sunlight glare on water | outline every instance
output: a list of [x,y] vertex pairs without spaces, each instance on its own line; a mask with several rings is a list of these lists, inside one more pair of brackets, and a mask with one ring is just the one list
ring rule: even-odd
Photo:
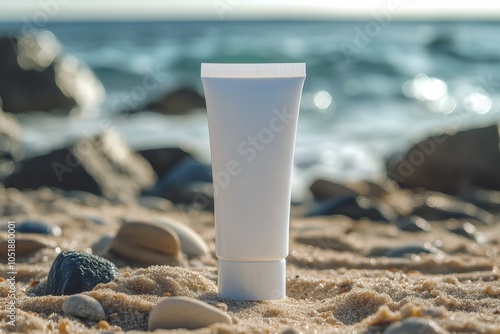
[[324,110],[328,108],[332,103],[332,96],[326,91],[321,91],[317,93],[316,92],[314,99],[314,103],[316,107],[322,110]]

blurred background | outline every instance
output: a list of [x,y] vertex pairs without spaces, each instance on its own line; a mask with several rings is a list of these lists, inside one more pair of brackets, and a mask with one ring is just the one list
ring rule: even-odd
[[[173,147],[195,154],[200,161],[210,163],[208,132],[199,70],[201,62],[307,62],[307,77],[302,101],[296,148],[294,185],[296,189],[306,188],[315,178],[323,177],[335,180],[377,180],[385,176],[385,160],[429,135],[499,123],[500,93],[500,3],[493,1],[351,1],[347,2],[216,0],[181,2],[167,1],[107,1],[27,0],[20,2],[0,1],[0,94],[4,111],[14,114],[22,130],[23,159],[38,156],[111,128],[134,150]],[[2,173],[9,174],[15,167],[10,165]]]

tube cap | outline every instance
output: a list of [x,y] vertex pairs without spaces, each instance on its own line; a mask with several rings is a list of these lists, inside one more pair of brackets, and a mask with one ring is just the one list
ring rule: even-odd
[[218,281],[219,295],[224,298],[228,298],[242,300],[269,300],[286,298],[286,261],[257,262],[229,261],[219,260]]

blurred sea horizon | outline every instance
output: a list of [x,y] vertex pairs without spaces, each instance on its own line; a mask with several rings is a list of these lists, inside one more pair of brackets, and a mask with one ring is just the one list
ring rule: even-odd
[[[376,179],[385,174],[384,163],[388,156],[403,150],[416,141],[434,133],[441,133],[449,129],[464,129],[498,123],[500,119],[500,37],[497,33],[500,23],[465,21],[399,21],[381,22],[361,21],[249,21],[109,22],[56,22],[47,24],[44,29],[51,31],[61,42],[65,53],[71,54],[87,63],[104,85],[107,95],[102,106],[79,117],[70,118],[36,112],[19,116],[24,128],[27,155],[35,155],[63,145],[68,141],[101,130],[104,125],[114,127],[133,148],[144,148],[170,146],[187,147],[197,152],[205,161],[209,161],[208,129],[205,114],[201,112],[183,116],[165,116],[150,112],[134,114],[126,117],[117,113],[117,105],[138,106],[170,90],[180,87],[189,87],[201,93],[200,62],[307,62],[307,76],[300,113],[295,158],[295,185],[301,187],[319,176],[340,180]],[[144,79],[157,74],[159,85],[153,89],[147,89],[148,96],[134,98],[134,88],[144,86]],[[1,22],[0,34],[16,33],[27,27],[23,24]]]

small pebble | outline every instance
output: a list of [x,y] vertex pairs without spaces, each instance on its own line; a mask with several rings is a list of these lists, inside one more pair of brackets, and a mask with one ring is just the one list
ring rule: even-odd
[[64,314],[73,316],[79,318],[97,321],[105,319],[105,313],[103,308],[101,304],[96,300],[92,297],[80,294],[76,294],[69,297],[65,301],[62,306]]
[[203,328],[215,323],[223,323],[232,324],[231,317],[222,311],[202,301],[189,297],[180,296],[176,297],[168,297],[163,300],[154,306],[149,316],[148,327],[149,332],[158,329],[176,329],[178,328],[193,329]]
[[61,230],[58,226],[54,226],[46,223],[42,221],[34,220],[28,220],[20,222],[16,226],[16,232],[25,233],[32,233],[46,235],[50,235],[61,236]]
[[60,334],[68,334],[72,332],[72,328],[71,328],[70,324],[68,324],[66,320],[63,319],[63,320],[59,322],[58,329]]
[[119,273],[115,265],[109,261],[96,255],[81,252],[69,251],[64,251],[57,256],[49,272],[46,285],[46,295],[70,295],[91,290],[99,283],[107,283],[118,277]]
[[420,217],[416,216],[412,216],[406,217],[402,217],[397,220],[397,226],[400,230],[410,232],[427,232],[431,230],[431,225],[424,219]]
[[97,328],[104,330],[109,330],[111,327],[107,321],[106,320],[102,320],[97,324]]
[[172,229],[165,225],[160,223],[140,221],[126,222],[120,229],[111,244],[109,251],[114,254],[129,260],[147,265],[158,265],[171,263],[172,258],[176,258],[181,248],[179,237],[176,232]]
[[425,253],[428,254],[433,254],[438,252],[439,250],[429,244],[424,244],[426,245],[407,245],[394,248],[387,251],[385,255],[388,257],[408,257],[415,254]]
[[209,254],[209,248],[205,242],[196,232],[186,225],[171,219],[163,219],[158,222],[170,228],[176,232],[180,240],[182,251],[183,253],[187,254],[189,258],[197,257]]
[[434,321],[422,318],[410,317],[402,321],[396,322],[390,325],[382,334],[402,334],[406,333],[431,334],[444,334],[449,332],[444,330],[438,325]]
[[[43,248],[51,247],[50,242],[42,237],[35,235],[26,235],[22,236],[16,236],[15,243],[15,254],[17,258],[25,257]],[[7,259],[8,251],[8,247],[9,243],[7,239],[0,242],[0,259]]]
[[477,231],[476,227],[472,224],[468,222],[467,222],[462,225],[462,226],[448,230],[451,232],[465,237],[472,240],[477,240]]

